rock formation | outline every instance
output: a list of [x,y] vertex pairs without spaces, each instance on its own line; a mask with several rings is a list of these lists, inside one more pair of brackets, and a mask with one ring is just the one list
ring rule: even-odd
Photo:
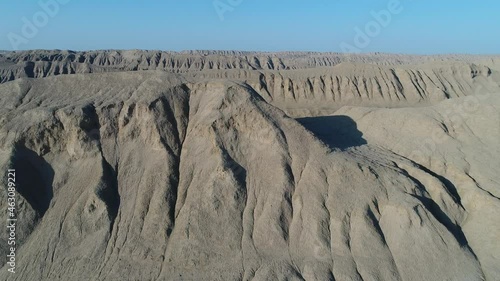
[[[500,174],[500,92],[499,57],[462,56],[427,57],[374,54],[347,57],[339,54],[291,53],[106,51],[98,52],[36,51],[0,54],[0,168],[16,168],[18,214],[16,275],[6,271],[7,235],[0,236],[1,280],[493,280],[500,279]],[[7,191],[0,189],[0,210],[7,210]]]

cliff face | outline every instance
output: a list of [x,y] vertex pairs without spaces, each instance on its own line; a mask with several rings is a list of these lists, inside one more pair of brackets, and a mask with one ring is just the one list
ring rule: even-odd
[[405,66],[380,66],[369,64],[361,64],[343,63],[331,68],[318,68],[305,70],[283,71],[246,71],[238,70],[191,73],[186,75],[201,79],[226,79],[242,81],[248,84],[270,103],[284,110],[289,115],[298,117],[327,115],[332,114],[341,107],[347,105],[385,107],[407,107],[431,105],[443,100],[471,95],[498,92],[499,88],[500,75],[489,67],[463,63],[447,63],[443,65],[425,64],[411,67]]
[[[489,91],[498,88],[492,68],[462,63],[451,66],[446,63],[439,72],[424,66],[387,66],[344,63],[329,69],[297,70],[225,70],[178,74],[161,71],[142,71],[63,75],[38,79],[20,79],[0,84],[0,165],[5,172],[10,167],[15,168],[18,185],[18,274],[12,275],[3,269],[0,275],[5,280],[445,280],[496,280],[500,274],[497,269],[500,226],[496,221],[500,211],[498,166],[500,127],[500,98]],[[347,106],[328,116],[317,116],[324,112],[332,112],[344,102],[369,102],[396,107],[395,100],[416,104],[418,108],[389,109]],[[1,261],[6,268],[7,238],[3,233],[0,241]],[[309,117],[295,121],[277,107]],[[0,209],[7,209],[6,190],[0,189]]]
[[346,55],[331,53],[292,53],[213,52],[205,51],[176,53],[172,52],[137,51],[105,51],[83,52],[61,51],[27,51],[9,53],[0,57],[0,83],[22,78],[36,78],[72,74],[154,70],[172,73],[181,73],[197,82],[201,79],[225,79],[247,83],[269,102],[293,116],[306,116],[331,114],[344,105],[352,105],[393,107],[414,106],[419,104],[428,105],[444,99],[472,94],[498,91],[500,58],[479,56],[404,56],[380,54],[376,55]]

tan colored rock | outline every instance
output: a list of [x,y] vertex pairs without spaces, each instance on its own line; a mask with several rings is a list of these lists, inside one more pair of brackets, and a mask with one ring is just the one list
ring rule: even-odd
[[[5,233],[0,236],[1,280],[467,280],[498,280],[498,213],[500,209],[498,183],[500,100],[497,93],[484,94],[498,88],[496,70],[461,62],[439,66],[409,66],[415,58],[405,58],[406,62],[394,67],[381,64],[343,63],[329,69],[279,70],[277,60],[271,70],[222,70],[175,74],[162,71],[141,71],[64,75],[37,79],[24,78],[0,84],[0,167],[16,167],[19,194],[17,274],[7,273]],[[411,108],[379,108],[403,106],[389,102],[403,91],[366,86],[360,105],[375,102],[376,107],[343,106],[334,99],[336,93],[356,97],[355,85],[374,85],[375,81],[396,81],[396,76]],[[92,57],[103,67],[123,63],[149,53],[131,52],[105,53]],[[310,65],[302,53],[283,54],[282,64]],[[212,56],[241,58],[250,54],[179,53],[174,56]],[[77,54],[48,52],[49,61],[64,61]],[[431,79],[447,86],[448,96],[430,86]],[[4,189],[0,192],[0,209],[6,209],[6,193]],[[296,120],[288,116],[282,109],[308,118]],[[296,98],[289,100],[291,83],[297,86]],[[353,77],[336,84],[334,77]],[[31,59],[45,53],[23,54]],[[264,76],[267,90],[258,87]],[[343,89],[326,96],[341,85]],[[318,116],[326,112],[336,112],[332,115]],[[410,84],[421,91],[410,91]]]

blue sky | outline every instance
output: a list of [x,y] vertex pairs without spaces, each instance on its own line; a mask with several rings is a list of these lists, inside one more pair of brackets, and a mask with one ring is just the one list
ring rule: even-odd
[[[448,53],[469,53],[500,54],[500,1],[486,0],[479,1],[423,0],[322,0],[312,1],[301,0],[165,0],[161,1],[145,0],[65,0],[15,1],[2,1],[0,12],[0,50],[25,49],[68,49],[77,50],[100,49],[132,49],[179,50],[198,49],[281,51],[286,50],[319,51],[343,51],[342,46],[353,46],[359,52],[379,52],[425,54]],[[381,11],[391,14],[391,20],[387,23],[376,19],[372,13]],[[58,11],[50,14],[39,3],[57,3]],[[390,1],[399,2],[398,14],[388,8]],[[361,31],[368,40],[359,45],[355,39]],[[36,33],[25,25],[35,26]],[[367,36],[366,27],[373,31]]]

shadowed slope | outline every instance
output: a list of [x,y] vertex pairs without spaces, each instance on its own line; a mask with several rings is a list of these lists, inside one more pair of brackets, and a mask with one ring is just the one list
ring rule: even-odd
[[349,116],[324,116],[320,117],[299,118],[297,121],[310,131],[322,141],[329,146],[333,148],[345,149],[362,145],[367,144],[366,140],[362,138],[363,133],[358,130],[355,122]]

